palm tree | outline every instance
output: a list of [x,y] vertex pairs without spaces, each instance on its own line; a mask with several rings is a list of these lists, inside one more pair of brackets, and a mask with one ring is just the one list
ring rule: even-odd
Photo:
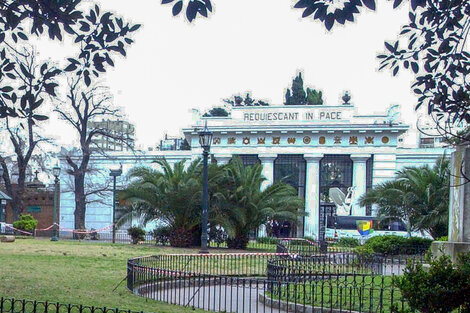
[[282,182],[276,182],[262,191],[261,186],[265,179],[262,174],[262,167],[259,163],[253,166],[244,166],[239,157],[234,157],[230,163],[224,168],[225,176],[225,184],[221,185],[218,192],[215,193],[213,197],[212,209],[214,222],[220,224],[229,235],[227,242],[229,248],[245,249],[249,239],[249,233],[257,229],[263,224],[272,219],[295,221],[302,210],[303,206],[303,201],[298,197],[294,188]]
[[192,162],[186,170],[184,160],[174,164],[173,168],[165,159],[160,159],[154,162],[161,166],[161,171],[145,167],[139,167],[134,169],[129,173],[129,177],[133,180],[129,186],[119,194],[120,198],[126,204],[127,212],[121,220],[121,221],[134,215],[140,216],[143,224],[156,220],[170,227],[170,245],[178,247],[188,247],[192,242],[194,230],[200,224],[201,204],[201,160],[199,159]]
[[436,164],[432,168],[426,165],[419,167],[407,167],[397,173],[395,180],[386,182],[378,185],[370,190],[359,199],[361,206],[376,204],[379,208],[378,215],[384,217],[394,217],[401,218],[406,223],[409,234],[414,230],[428,231],[434,239],[447,234],[450,176],[449,160],[444,156],[437,160]]

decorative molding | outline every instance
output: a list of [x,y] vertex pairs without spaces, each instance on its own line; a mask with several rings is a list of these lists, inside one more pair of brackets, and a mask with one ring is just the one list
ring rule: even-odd
[[324,157],[324,154],[304,154],[304,159],[305,159],[307,163],[318,162]]
[[372,136],[366,136],[365,139],[365,144],[374,144],[374,137]]

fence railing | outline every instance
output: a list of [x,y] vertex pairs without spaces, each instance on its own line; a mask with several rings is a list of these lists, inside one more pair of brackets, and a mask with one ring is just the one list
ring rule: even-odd
[[166,255],[142,257],[128,260],[127,267],[127,288],[136,294],[151,299],[179,305],[213,311],[253,313],[264,312],[315,312],[319,311],[342,312],[390,312],[408,307],[398,290],[392,286],[393,275],[401,273],[408,262],[421,262],[421,256],[362,256],[349,252],[336,253],[324,252],[316,252],[312,255],[293,253],[258,253],[191,255]]
[[0,313],[143,313],[143,311],[133,311],[116,308],[102,307],[90,306],[78,304],[66,304],[55,302],[42,301],[8,298],[0,297]]
[[[392,276],[377,276],[373,273],[339,273],[313,272],[309,273],[304,270],[302,279],[294,279],[285,275],[276,276],[276,280],[256,277],[242,277],[201,273],[183,270],[180,266],[184,261],[177,262],[173,259],[167,264],[166,268],[159,268],[158,262],[151,261],[151,257],[129,260],[127,285],[128,289],[143,297],[172,304],[220,312],[315,312],[320,310],[339,312],[343,311],[368,312],[391,312],[396,308],[405,308],[406,304],[403,300],[399,291],[392,286]],[[200,257],[201,265],[212,263],[217,258]],[[246,272],[241,271],[244,276],[248,274],[256,275],[264,273],[250,270]],[[185,257],[185,261],[191,263],[193,259]],[[285,257],[283,254],[269,257]],[[234,270],[228,270],[228,274],[233,274]],[[240,270],[247,268],[241,266]],[[294,268],[291,273],[295,272]]]

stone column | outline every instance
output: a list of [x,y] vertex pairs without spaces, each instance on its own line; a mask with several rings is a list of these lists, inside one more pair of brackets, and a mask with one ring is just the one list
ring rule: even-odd
[[366,165],[366,161],[372,156],[369,154],[359,154],[355,155],[350,155],[353,162],[353,185],[355,188],[354,192],[354,196],[352,208],[352,215],[357,216],[365,216],[366,212],[366,207],[359,207],[358,199],[366,192],[367,176]]
[[323,157],[323,154],[304,154],[304,158],[306,161],[306,181],[305,188],[306,186],[305,199],[305,211],[309,214],[305,218],[305,223],[304,232],[305,236],[312,237],[318,239],[319,233],[319,221],[320,199],[320,161]]
[[217,161],[217,164],[220,165],[224,165],[228,163],[231,160],[232,156],[233,155],[227,154],[215,154],[214,156]]
[[447,242],[433,242],[432,247],[433,254],[437,256],[443,253],[451,256],[452,260],[455,261],[459,253],[470,252],[470,184],[469,180],[470,176],[470,146],[460,146],[452,153],[451,162],[450,190],[449,209],[449,229]]
[[277,154],[259,154],[258,157],[260,160],[263,167],[263,175],[266,179],[263,183],[261,187],[262,190],[266,189],[266,188],[274,182],[274,160],[277,158]]
[[[264,190],[274,182],[274,160],[276,159],[277,155],[278,154],[259,154],[258,157],[260,159],[263,169],[263,176],[267,179],[262,183],[261,187],[261,190]],[[266,230],[264,225],[263,225],[259,228],[258,233],[258,237],[262,237],[266,236]]]

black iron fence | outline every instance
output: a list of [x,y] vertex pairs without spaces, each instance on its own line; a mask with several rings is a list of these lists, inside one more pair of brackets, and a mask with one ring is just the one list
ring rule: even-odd
[[360,312],[391,312],[397,309],[405,309],[407,305],[398,290],[392,286],[393,275],[401,273],[408,262],[421,262],[421,256],[403,256],[393,257],[376,255],[372,256],[361,256],[350,252],[334,253],[317,253],[310,255],[303,255],[296,253],[261,253],[153,256],[130,259],[127,264],[127,288],[136,294],[146,298],[184,306],[222,312],[313,312],[327,310],[331,312],[351,311]]
[[141,311],[134,311],[115,308],[90,306],[75,304],[66,304],[55,302],[42,301],[8,298],[0,297],[0,313],[144,313]]

